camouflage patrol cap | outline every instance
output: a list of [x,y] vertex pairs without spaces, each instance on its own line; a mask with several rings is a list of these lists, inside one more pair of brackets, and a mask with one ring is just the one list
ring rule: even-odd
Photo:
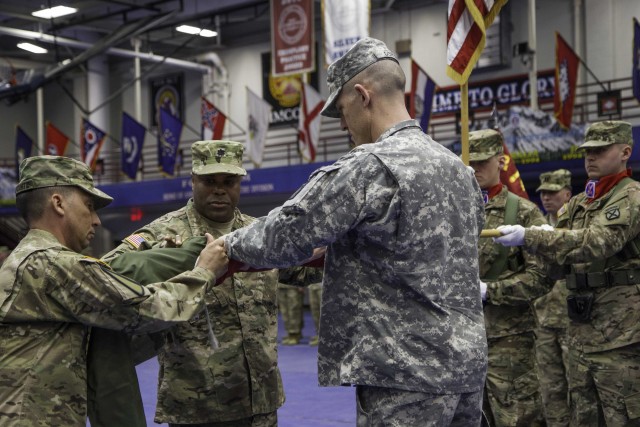
[[602,147],[618,143],[633,146],[632,132],[630,123],[622,121],[604,121],[600,122],[596,122],[589,126],[585,135],[585,143],[578,147],[582,149],[592,147]]
[[503,138],[501,133],[492,129],[485,129],[469,132],[469,161],[481,161],[486,160],[498,154],[503,154]]
[[349,51],[330,65],[327,71],[327,82],[330,93],[329,97],[320,114],[328,117],[339,118],[340,115],[335,105],[338,96],[344,84],[371,65],[381,60],[392,60],[398,63],[397,56],[391,51],[387,47],[383,41],[367,37],[360,40],[351,47]]
[[60,156],[43,155],[26,158],[21,163],[19,167],[19,182],[16,188],[16,194],[40,188],[60,186],[75,186],[88,193],[93,197],[96,210],[106,206],[112,202],[113,198],[95,187],[91,173],[87,165],[77,160],[71,158]]
[[544,173],[540,175],[540,180],[541,184],[536,190],[536,192],[543,191],[550,191],[555,192],[559,191],[564,188],[568,188],[571,189],[571,172],[565,169],[560,169],[553,171]]
[[238,142],[217,140],[209,140],[205,141],[198,141],[192,144],[192,173],[196,175],[207,175],[211,174],[224,173],[244,176],[248,173],[242,166],[243,153],[244,149],[243,144]]

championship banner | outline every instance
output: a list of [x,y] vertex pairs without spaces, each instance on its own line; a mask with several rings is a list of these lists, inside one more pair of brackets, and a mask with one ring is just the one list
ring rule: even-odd
[[298,131],[298,141],[299,151],[304,160],[310,162],[314,162],[316,157],[316,152],[319,140],[321,119],[320,112],[324,105],[324,101],[319,93],[309,84],[303,82]]
[[20,177],[19,176],[19,166],[23,160],[31,156],[33,145],[33,140],[24,132],[20,126],[16,126],[15,152],[16,174],[16,178]]
[[80,138],[81,159],[89,167],[92,172],[95,170],[96,162],[98,160],[99,152],[104,142],[106,135],[106,133],[98,128],[87,120],[83,118],[81,127]]
[[567,129],[571,126],[576,89],[578,70],[580,59],[557,31],[556,33],[556,65],[555,80],[554,111],[555,117],[562,128]]
[[314,40],[314,0],[298,0],[294,2],[287,0],[271,0],[271,41],[272,63],[272,75],[276,76],[313,71],[315,67]]
[[60,156],[64,156],[67,147],[70,140],[67,136],[54,126],[54,125],[47,121],[46,126],[46,142],[45,153],[49,155]]
[[160,119],[158,137],[158,158],[160,170],[166,175],[173,176],[175,171],[176,157],[183,124],[179,119],[174,116],[170,110],[161,107],[160,112]]
[[264,100],[252,92],[247,86],[246,91],[247,91],[248,121],[248,125],[247,144],[250,158],[256,167],[260,166],[262,162],[263,153],[266,136],[269,125],[269,120],[271,113],[271,106]]
[[461,85],[467,81],[480,56],[485,45],[485,33],[507,0],[449,0],[448,9],[447,40],[447,75]]
[[203,140],[221,140],[223,136],[223,133],[226,120],[226,116],[222,113],[210,102],[203,97],[201,99],[201,135]]
[[122,173],[129,177],[130,179],[135,180],[137,175],[146,131],[145,127],[123,111],[122,122],[121,160],[121,167]]
[[342,56],[359,40],[369,36],[370,20],[370,0],[322,0],[324,45],[326,67]]
[[633,53],[632,51],[633,58],[632,79],[633,87],[633,93],[636,99],[640,102],[640,25],[637,19],[635,17],[633,25],[634,26]]
[[411,65],[412,81],[410,97],[410,115],[420,122],[421,127],[426,134],[428,131],[428,126],[431,114],[436,86],[435,82],[431,79],[423,69],[412,59]]

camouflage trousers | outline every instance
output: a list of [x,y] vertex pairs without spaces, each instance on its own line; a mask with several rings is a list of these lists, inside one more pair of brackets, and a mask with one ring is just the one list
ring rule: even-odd
[[265,414],[260,414],[237,420],[222,422],[203,423],[197,424],[174,424],[170,423],[168,427],[277,427],[278,424],[277,419],[277,411]]
[[309,298],[309,303],[315,327],[318,333],[320,322],[320,316],[322,296],[322,283],[315,283],[308,286]]
[[589,427],[604,426],[640,426],[640,342],[627,346],[607,351],[592,353],[586,353],[572,347],[569,352],[569,385],[571,416],[571,426]]
[[282,316],[286,331],[288,335],[300,336],[303,328],[303,310],[304,288],[300,287],[281,284],[278,284],[278,291],[277,296],[278,304],[278,308]]
[[535,363],[533,333],[529,333],[489,339],[488,369],[485,387],[485,398],[483,404],[483,408],[491,426],[499,427],[506,426],[513,427],[520,426],[525,427],[544,426],[544,420]]
[[544,414],[548,427],[565,427],[569,426],[570,415],[568,397],[568,383],[567,379],[568,369],[568,347],[566,329],[541,327],[536,328],[535,350],[537,371]]
[[479,426],[481,420],[482,392],[443,395],[409,391],[379,387],[363,386],[358,385],[356,389],[357,417],[357,427],[415,427],[458,426],[462,427]]

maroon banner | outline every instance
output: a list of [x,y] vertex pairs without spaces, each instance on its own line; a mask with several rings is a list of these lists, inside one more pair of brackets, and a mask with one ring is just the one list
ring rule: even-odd
[[572,119],[577,80],[578,68],[580,64],[580,59],[558,32],[556,32],[556,66],[555,81],[554,108],[555,116],[559,124],[565,129],[570,128]]
[[313,0],[271,0],[271,27],[272,75],[276,76],[315,71]]

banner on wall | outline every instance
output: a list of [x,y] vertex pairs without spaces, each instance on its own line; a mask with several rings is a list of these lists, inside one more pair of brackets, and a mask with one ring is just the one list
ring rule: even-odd
[[158,135],[158,158],[160,170],[166,175],[172,176],[174,175],[179,143],[183,125],[181,121],[173,115],[171,111],[162,107],[160,110],[160,123]]
[[183,120],[183,73],[157,77],[149,79],[151,102],[151,121],[153,127],[158,126],[159,122],[161,109],[165,109],[173,116],[177,118],[181,121]]
[[135,181],[138,172],[145,135],[146,130],[144,126],[131,117],[127,113],[123,112],[122,123],[121,158],[121,163],[122,173]]
[[98,159],[99,153],[106,137],[106,133],[98,128],[87,120],[83,118],[81,127],[80,144],[81,158],[84,163],[89,167],[92,172],[95,171],[96,163]]
[[320,94],[308,84],[303,83],[300,117],[298,128],[298,141],[299,151],[302,158],[308,162],[314,162],[316,157],[316,151],[318,146],[320,130],[321,118],[320,112],[325,103]]
[[226,116],[217,109],[213,104],[203,97],[201,99],[201,136],[203,140],[221,140],[222,138],[226,120]]
[[370,0],[322,0],[324,45],[325,55],[325,65],[327,66],[344,55],[358,40],[369,36],[370,20]]
[[273,52],[271,72],[275,76],[313,71],[315,67],[314,40],[314,0],[298,0],[294,2],[287,0],[271,0],[271,52]]
[[70,139],[50,122],[46,122],[46,141],[45,154],[49,155],[60,156],[64,156]]
[[27,158],[31,156],[33,145],[33,141],[20,126],[16,126],[15,153],[16,173],[15,177],[18,178],[19,176],[19,167],[22,161]]
[[411,116],[420,122],[421,127],[425,133],[428,131],[428,126],[432,110],[434,96],[436,88],[436,84],[422,68],[418,65],[416,61],[412,59],[411,65],[412,81],[410,96],[410,107],[409,111]]
[[566,129],[570,127],[572,119],[576,90],[578,71],[580,60],[578,56],[561,36],[557,31],[556,34],[556,60],[555,81],[554,106],[555,116],[561,126]]
[[256,167],[260,166],[262,162],[264,146],[269,125],[269,119],[271,115],[271,106],[264,100],[253,92],[247,86],[246,90],[247,94],[248,118],[248,122],[247,144],[249,157]]
[[640,24],[636,18],[634,18],[633,23],[633,32],[634,36],[633,40],[632,63],[633,64],[632,71],[632,75],[633,93],[636,99],[640,102]]

